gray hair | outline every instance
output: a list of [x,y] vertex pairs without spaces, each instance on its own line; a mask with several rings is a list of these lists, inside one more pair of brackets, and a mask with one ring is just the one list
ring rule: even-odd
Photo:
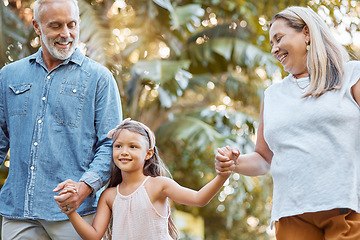
[[34,2],[33,13],[33,18],[36,22],[40,24],[40,9],[42,4],[48,2],[64,1],[68,1],[73,2],[76,7],[77,12],[79,13],[78,1],[76,0],[37,0]]
[[310,38],[310,49],[307,56],[307,67],[310,77],[310,84],[308,92],[306,93],[304,97],[311,96],[318,97],[327,91],[329,91],[342,88],[342,80],[344,73],[344,66],[345,62],[349,61],[349,55],[346,49],[335,39],[326,23],[321,19],[322,18],[309,7],[303,7],[293,6],[287,8],[274,16],[271,23],[279,19],[283,19],[287,21],[288,25],[299,32],[306,26],[308,26]]

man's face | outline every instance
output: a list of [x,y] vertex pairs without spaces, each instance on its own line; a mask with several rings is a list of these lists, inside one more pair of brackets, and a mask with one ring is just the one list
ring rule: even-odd
[[40,23],[34,22],[34,27],[36,32],[41,38],[42,47],[43,49],[44,59],[51,60],[64,60],[68,58],[73,54],[78,43],[79,35],[79,16],[77,8],[73,2],[69,1],[54,1],[52,2],[46,2],[39,8]]

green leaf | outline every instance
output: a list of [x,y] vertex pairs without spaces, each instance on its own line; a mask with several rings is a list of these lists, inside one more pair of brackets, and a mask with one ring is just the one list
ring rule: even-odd
[[212,41],[211,42],[212,50],[218,54],[221,55],[228,61],[231,59],[233,48],[233,39],[228,38],[224,38],[218,39],[218,38]]
[[179,25],[185,25],[191,22],[193,22],[199,24],[201,20],[200,17],[204,16],[205,11],[201,6],[200,4],[186,4],[188,5],[181,6],[177,6],[174,10],[174,15],[171,16],[176,16],[177,21]]
[[162,106],[169,109],[172,105],[172,103],[176,101],[178,96],[183,96],[183,90],[188,86],[189,80],[192,76],[189,72],[185,71],[189,66],[190,62],[186,60],[182,61],[151,60],[149,61],[139,61],[132,67],[131,71],[132,79],[129,84],[127,90],[130,97],[130,101],[135,101],[134,97],[136,91],[140,88],[139,84],[141,84],[145,81],[150,81],[153,86],[158,86],[157,90],[159,94],[159,100]]
[[162,125],[157,129],[157,133],[158,139],[163,139],[166,141],[178,142],[176,141],[186,142],[187,146],[191,146],[191,148],[196,149],[200,151],[204,151],[208,145],[215,145],[217,146],[224,142],[225,138],[219,133],[213,129],[213,127],[196,118],[187,116],[188,117],[181,117],[177,118],[170,122],[166,123]]
[[180,61],[158,60],[151,60],[147,61],[143,60],[144,61],[139,61],[135,63],[131,70],[132,74],[135,74],[144,79],[148,79],[156,83],[160,84],[165,82],[171,79],[175,78],[175,76],[181,77],[185,77],[187,76],[191,77],[191,75],[186,75],[184,69],[188,69],[190,62],[186,60]]

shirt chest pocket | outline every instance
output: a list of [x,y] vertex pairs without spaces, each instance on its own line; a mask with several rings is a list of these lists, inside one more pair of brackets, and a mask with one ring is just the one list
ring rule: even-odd
[[24,83],[26,84],[9,85],[8,104],[8,112],[9,116],[20,115],[25,115],[27,114],[29,101],[30,91],[32,84],[30,83]]
[[61,124],[67,125],[73,127],[78,127],[79,122],[81,118],[84,104],[86,90],[86,86],[66,83],[62,83],[60,93],[57,100],[55,113],[57,121]]

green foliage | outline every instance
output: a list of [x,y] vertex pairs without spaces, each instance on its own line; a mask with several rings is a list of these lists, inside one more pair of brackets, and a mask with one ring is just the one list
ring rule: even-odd
[[32,27],[30,27],[19,18],[18,15],[9,8],[5,7],[4,3],[2,0],[0,3],[0,68],[6,64],[4,63],[10,62],[22,58],[31,54],[32,50],[30,46],[30,40],[33,36],[33,32]]
[[4,184],[4,180],[7,178],[8,172],[8,167],[4,166],[5,165],[0,165],[0,190],[3,184]]
[[0,165],[0,189],[1,189],[8,175],[9,168],[7,164],[3,164],[6,163],[6,162],[9,163],[9,155],[7,155],[5,159],[4,163]]

